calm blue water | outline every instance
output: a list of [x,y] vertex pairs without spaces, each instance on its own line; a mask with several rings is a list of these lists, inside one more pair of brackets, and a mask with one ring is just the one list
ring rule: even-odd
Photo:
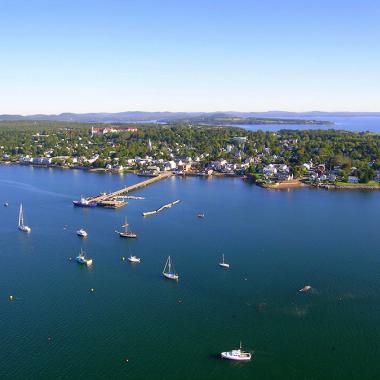
[[328,129],[332,128],[335,129],[351,131],[356,132],[363,132],[367,131],[376,133],[380,133],[380,117],[367,116],[345,117],[333,117],[327,116],[325,117],[311,117],[312,119],[319,120],[327,120],[331,121],[335,123],[334,125],[317,125],[313,126],[309,125],[299,125],[295,124],[285,125],[281,124],[263,125],[248,125],[244,124],[240,125],[236,125],[249,130],[254,131],[258,130],[269,131],[277,131],[283,129],[303,130],[308,129]]
[[[0,207],[0,379],[276,379],[287,380],[316,379],[369,380],[380,378],[380,326],[380,259],[378,223],[380,215],[380,192],[331,192],[320,190],[267,191],[237,179],[171,178],[135,193],[147,197],[142,201],[131,201],[124,209],[116,210],[73,208],[71,201],[79,196],[112,190],[142,179],[131,175],[114,175],[4,165],[0,169],[0,202],[9,201],[10,207]],[[253,362],[243,364],[221,361],[217,356],[219,352],[236,347],[240,339],[255,355]],[[163,280],[161,273],[166,257],[170,254],[181,277],[178,284]],[[132,228],[140,235],[136,241],[122,240],[114,232],[127,216]],[[29,236],[17,231],[18,204],[23,201],[26,221],[34,229]],[[94,260],[93,269],[84,268],[68,259],[77,255],[82,246]],[[156,216],[143,218],[140,212],[154,209],[174,199],[181,199],[181,203]],[[141,256],[142,264],[134,266],[120,259],[131,253]],[[217,264],[222,252],[232,267],[224,271]],[[74,234],[80,226],[89,232],[88,240],[82,240]],[[310,295],[297,292],[307,283],[314,287]],[[202,220],[195,216],[201,210],[207,217]],[[9,301],[8,295],[15,295],[16,301]]]

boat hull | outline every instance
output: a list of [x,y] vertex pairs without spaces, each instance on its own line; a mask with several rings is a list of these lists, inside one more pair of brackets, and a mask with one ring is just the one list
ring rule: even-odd
[[131,234],[119,232],[119,236],[123,238],[137,238],[137,235],[135,234]]
[[92,265],[92,259],[85,259],[78,257],[77,256],[76,260],[79,264],[83,264],[88,266]]
[[163,273],[163,276],[168,279],[177,281],[179,280],[179,276],[175,274],[169,273]]
[[221,354],[221,358],[223,359],[237,361],[241,361],[245,362],[246,361],[250,361],[251,359],[251,354],[247,353],[248,354],[244,356],[240,356],[234,355],[230,352],[222,352]]
[[31,232],[31,228],[27,226],[20,226],[18,227],[20,231],[27,233],[30,233]]
[[73,201],[73,205],[77,207],[97,207],[97,203],[83,203],[79,201]]

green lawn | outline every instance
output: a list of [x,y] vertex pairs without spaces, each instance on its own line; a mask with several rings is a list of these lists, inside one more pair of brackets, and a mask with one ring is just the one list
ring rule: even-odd
[[339,186],[362,186],[360,187],[367,186],[379,186],[379,182],[374,181],[370,181],[367,183],[352,183],[337,181],[335,184]]

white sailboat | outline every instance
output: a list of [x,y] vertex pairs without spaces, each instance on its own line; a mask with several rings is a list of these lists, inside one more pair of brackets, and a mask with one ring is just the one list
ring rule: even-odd
[[125,224],[121,226],[124,227],[124,232],[116,231],[114,232],[118,233],[120,237],[129,238],[136,238],[137,236],[137,234],[133,232],[128,229],[129,224],[127,222],[127,218],[125,218]]
[[24,232],[29,233],[31,232],[31,228],[28,226],[24,224],[24,218],[22,204],[20,204],[19,216],[18,223],[18,228],[19,230]]
[[224,255],[223,253],[222,258],[222,262],[219,263],[219,267],[220,266],[224,268],[229,268],[230,266],[229,264],[225,262]]
[[170,256],[169,255],[162,273],[164,277],[169,279],[178,281],[179,279],[179,275],[175,273],[174,266],[172,265]]
[[252,354],[248,352],[244,351],[243,352],[241,341],[239,349],[231,350],[233,351],[223,352],[222,351],[221,356],[224,360],[225,359],[237,361],[249,361],[251,360]]

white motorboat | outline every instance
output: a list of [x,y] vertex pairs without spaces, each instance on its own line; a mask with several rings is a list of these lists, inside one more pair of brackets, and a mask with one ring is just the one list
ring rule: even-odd
[[172,265],[170,256],[169,255],[162,273],[165,278],[178,281],[179,279],[179,275],[175,273],[174,266]]
[[307,292],[311,290],[313,288],[309,285],[304,286],[302,289],[299,289],[299,292]]
[[81,248],[80,254],[76,257],[76,261],[81,264],[84,264],[88,266],[92,265],[93,261],[92,259],[86,257],[85,253]]
[[18,229],[23,232],[29,233],[31,232],[31,228],[28,226],[24,224],[24,218],[22,204],[20,204],[19,216],[18,223]]
[[132,263],[140,263],[141,261],[141,259],[136,256],[132,255],[129,258],[128,256],[128,260]]
[[230,266],[229,264],[225,262],[224,255],[223,253],[222,257],[222,261],[220,263],[219,261],[219,266],[223,267],[224,268],[229,268]]
[[223,352],[221,353],[221,357],[224,359],[238,361],[250,361],[252,357],[252,354],[243,350],[242,348],[241,341],[239,349],[236,349],[231,351]]
[[83,237],[87,237],[88,235],[88,233],[82,228],[77,231],[76,232],[78,236]]

